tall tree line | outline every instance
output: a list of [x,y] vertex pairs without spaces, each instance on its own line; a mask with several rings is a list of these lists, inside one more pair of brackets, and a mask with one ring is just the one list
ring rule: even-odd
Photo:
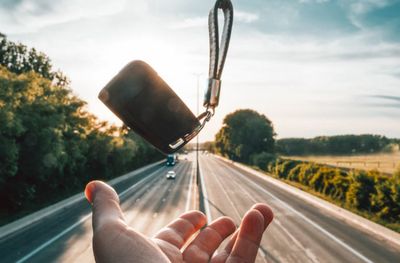
[[28,48],[22,44],[11,42],[4,35],[0,37],[0,201],[0,222],[4,222],[12,214],[29,211],[81,190],[88,181],[94,179],[106,180],[155,160],[162,158],[161,154],[125,127],[118,127],[99,120],[86,110],[86,103],[73,94],[69,86],[69,79],[60,71],[53,71],[51,61],[44,53]]
[[239,110],[227,115],[224,120],[223,126],[216,135],[215,142],[208,142],[203,144],[204,149],[218,153],[233,160],[256,166],[261,170],[267,171],[271,175],[284,180],[294,182],[297,186],[301,184],[303,189],[313,192],[317,192],[347,208],[355,211],[395,230],[400,232],[400,165],[392,177],[382,174],[375,170],[371,171],[353,170],[332,167],[327,165],[279,158],[274,151],[288,155],[313,154],[343,154],[379,152],[398,144],[398,140],[376,135],[349,135],[325,137],[319,137],[312,139],[282,139],[275,142],[275,135],[272,123],[267,117],[252,110],[246,110]]
[[336,155],[359,154],[366,154],[383,152],[387,151],[388,152],[398,149],[399,141],[395,139],[390,139],[384,136],[367,134],[363,135],[349,135],[327,136],[321,136],[310,139],[300,138],[288,138],[277,140],[277,150],[280,154],[289,156],[298,155]]

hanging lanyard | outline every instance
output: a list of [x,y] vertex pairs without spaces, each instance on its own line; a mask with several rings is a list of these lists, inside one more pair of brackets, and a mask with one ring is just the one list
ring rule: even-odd
[[[233,22],[233,7],[230,0],[217,0],[214,6],[210,11],[209,16],[209,28],[210,50],[210,55],[209,76],[208,87],[206,91],[203,105],[207,108],[214,110],[218,106],[221,86],[221,77],[229,46]],[[218,9],[222,9],[224,16],[224,25],[220,44],[219,37],[218,14]]]
[[[200,124],[192,133],[188,134],[182,139],[182,143],[186,143],[196,136],[201,131],[205,125],[211,118],[214,115],[215,109],[218,105],[221,86],[221,77],[226,58],[230,40],[233,23],[233,6],[230,0],[217,0],[214,6],[210,11],[209,16],[209,27],[210,49],[209,77],[207,91],[206,89],[203,105],[206,109],[205,111],[196,118],[200,121]],[[224,25],[220,44],[219,36],[218,15],[218,9],[222,9],[224,16]]]

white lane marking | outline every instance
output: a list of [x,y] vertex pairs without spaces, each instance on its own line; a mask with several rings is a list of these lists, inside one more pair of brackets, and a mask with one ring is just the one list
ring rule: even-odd
[[200,160],[197,164],[198,166],[200,177],[202,193],[203,193],[203,200],[205,212],[207,219],[208,224],[212,222],[212,218],[209,205],[208,196],[207,191],[205,185],[205,181],[203,177],[203,171],[200,165]]
[[[274,221],[276,225],[283,230],[286,234],[300,250],[306,251],[307,256],[308,254],[306,250],[300,242],[299,240],[298,240],[291,234],[289,232],[281,223],[278,219],[275,218]],[[232,180],[236,186],[240,188],[242,192],[244,192],[250,200],[254,203],[258,203],[258,202],[254,197],[250,195],[248,191],[246,190],[239,184],[234,180]],[[310,251],[309,253],[311,254],[309,258],[311,261],[315,263],[319,261],[313,259],[316,259],[315,255]],[[264,258],[266,258],[266,255],[263,250],[260,250],[261,253]]]
[[[9,224],[0,227],[0,239],[8,235],[26,227],[47,217],[61,210],[66,209],[85,198],[83,194],[77,194],[62,201],[56,203],[29,215],[28,215]],[[134,177],[138,174],[159,164],[165,161],[158,161],[158,162],[148,165],[114,179],[107,182],[108,184],[112,185],[112,186],[121,181]]]
[[[88,219],[90,218],[92,213],[89,213],[83,217],[77,222],[70,226],[60,233],[44,243],[17,261],[15,262],[20,263],[25,262],[42,250],[56,241],[78,226],[83,223]],[[128,193],[128,192],[134,188],[138,187],[140,185],[146,180],[146,181],[161,170],[164,167],[161,167],[149,175],[145,177],[138,182],[127,189],[120,194],[119,197],[121,197]]]
[[[274,218],[274,221],[277,226],[282,229],[293,242],[299,249],[305,251],[306,255],[310,260],[311,261],[315,263],[319,262],[317,258],[312,252],[310,249],[306,249],[301,243],[301,242],[292,235],[281,223],[277,218]],[[231,181],[254,203],[258,203],[258,201],[240,184],[235,180],[233,178]],[[264,258],[266,258],[266,254],[261,249],[260,251]]]
[[294,237],[281,223],[278,219],[275,218],[274,221],[275,225],[278,225],[283,231],[296,245],[301,250],[305,251],[305,253],[309,260],[315,263],[318,263],[319,261],[315,254],[309,249],[305,248],[301,243],[301,242]]
[[86,215],[77,222],[72,225],[57,235],[41,245],[37,248],[17,261],[15,262],[19,263],[27,261],[30,258],[46,247],[48,246],[66,234],[79,225],[84,222],[89,218],[91,217],[91,213]]
[[279,202],[288,209],[300,217],[314,227],[323,233],[328,237],[339,244],[353,254],[365,262],[372,263],[374,262],[367,258],[359,252],[354,249],[343,241],[336,237],[331,233],[323,228],[321,226],[302,214],[291,206],[286,203],[276,196],[249,179],[234,169],[233,169],[224,163],[225,166],[232,171],[250,183],[255,187],[267,194]]
[[188,189],[188,196],[186,201],[185,210],[186,212],[190,210],[191,207],[190,206],[192,197],[193,183],[193,178],[195,174],[195,171],[193,163],[191,167],[192,168],[191,171],[189,186]]
[[[241,222],[243,217],[240,214],[233,202],[231,198],[229,198],[228,193],[223,189],[225,189],[222,185],[218,177],[215,173],[211,172],[211,173],[216,175],[215,177],[217,180],[220,187],[225,194],[227,199],[228,199],[236,213],[236,214],[239,218],[239,222]],[[231,181],[240,188],[241,188],[244,193],[255,203],[257,203],[253,197],[249,195],[249,193],[243,189],[244,188],[240,185],[234,180]],[[258,252],[261,256],[262,261],[263,259],[263,262],[267,262],[267,256],[263,250],[262,249],[258,249],[257,254]]]
[[242,219],[242,217],[239,212],[232,200],[229,196],[227,192],[221,182],[218,175],[216,173],[212,172],[210,173],[213,174],[215,179],[216,179],[217,183],[224,194],[225,194],[226,198],[230,204],[234,211],[236,215],[239,220],[239,223]]
[[[233,201],[229,196],[225,189],[225,187],[223,187],[221,182],[218,177],[220,176],[218,175],[213,172],[210,173],[214,174],[217,181],[217,182],[224,193],[226,197],[236,213],[239,219],[239,223],[240,222],[242,221],[242,217],[239,212],[235,205],[234,205]],[[259,249],[258,248],[258,253],[261,254],[261,259],[262,257],[263,262],[266,262],[266,255],[263,250]],[[235,182],[233,183],[237,185],[237,183],[233,180],[231,181]],[[240,186],[242,189],[242,190],[244,189]],[[257,203],[256,201],[255,203]],[[247,192],[246,193],[247,195]]]

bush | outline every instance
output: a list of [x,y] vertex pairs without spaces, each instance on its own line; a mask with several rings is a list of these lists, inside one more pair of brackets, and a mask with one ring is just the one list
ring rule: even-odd
[[393,175],[393,179],[394,177],[395,179],[399,184],[400,182],[400,164],[399,164],[396,170]]
[[278,177],[282,178],[287,179],[289,173],[291,169],[292,169],[297,165],[301,163],[300,161],[292,160],[284,160],[277,164],[276,169],[276,170]]
[[350,184],[350,180],[348,175],[346,172],[340,171],[338,175],[337,173],[334,178],[331,181],[331,182],[333,186],[332,192],[330,194],[331,198],[339,200],[344,201],[346,197],[346,194],[349,188]]
[[258,167],[263,170],[267,170],[268,169],[268,165],[276,159],[276,156],[273,154],[265,152],[260,152],[262,153],[254,154],[252,155],[250,159],[251,159],[251,164]]
[[[347,207],[371,212],[380,219],[386,220],[386,222],[400,222],[400,167],[391,178],[375,170],[369,172],[356,170],[349,171],[320,164],[283,159],[275,159],[268,163],[267,170],[281,178],[300,183],[313,189],[313,190],[330,197],[334,200],[342,201]],[[263,167],[266,164],[262,163]]]
[[391,210],[391,214],[392,213],[390,217],[395,221],[393,222],[400,222],[400,185],[398,181],[392,184],[392,191],[391,195],[393,202],[394,206]]
[[349,190],[346,194],[346,204],[350,206],[350,207],[354,207],[361,210],[366,210],[370,211],[371,205],[371,195],[376,193],[375,184],[375,178],[370,175],[364,171],[352,171],[349,175],[351,179],[350,184]]
[[320,165],[313,163],[303,163],[301,167],[300,171],[298,175],[299,179],[299,182],[305,185],[309,186],[310,184],[310,178],[320,169]]
[[327,167],[322,167],[311,177],[310,184],[310,185],[315,191],[323,193],[327,195],[329,195],[329,194],[332,189],[332,185],[331,181],[335,176],[338,172],[338,170],[333,168]]
[[288,179],[291,181],[299,182],[299,175],[301,171],[301,168],[305,165],[303,164],[299,164],[294,167],[294,168],[290,170],[288,175]]

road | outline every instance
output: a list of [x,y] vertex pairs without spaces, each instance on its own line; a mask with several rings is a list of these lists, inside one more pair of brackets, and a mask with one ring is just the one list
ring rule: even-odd
[[[0,262],[95,262],[92,252],[91,241],[92,236],[90,207],[87,201],[83,200],[70,208],[62,211],[42,221],[5,238],[0,241]],[[173,169],[177,175],[176,180],[166,180],[165,175],[171,168],[159,165],[118,184],[115,187],[120,196],[121,206],[124,212],[127,223],[132,227],[147,235],[153,235],[162,227],[187,210],[194,209],[195,204],[194,193],[188,189],[194,189],[193,182],[195,178],[195,171],[191,161],[181,160]]]
[[232,217],[238,225],[243,214],[255,203],[262,202],[269,204],[274,212],[275,216],[274,220],[264,235],[259,254],[256,262],[377,262],[400,262],[400,248],[391,244],[342,221],[328,214],[324,211],[299,199],[288,192],[274,186],[261,179],[226,162],[212,156],[200,155],[200,170],[206,193],[205,206],[211,220],[223,215]]
[[[128,224],[135,229],[147,235],[153,235],[163,226],[185,211],[197,207],[196,179],[200,180],[205,198],[203,207],[210,221],[224,215],[232,217],[238,225],[241,217],[254,203],[263,202],[271,206],[275,214],[274,220],[264,235],[256,262],[400,262],[400,248],[393,245],[340,220],[322,210],[294,197],[291,193],[273,186],[261,179],[215,157],[201,154],[199,159],[200,167],[200,175],[197,179],[192,159],[194,154],[187,160],[182,160],[173,168],[158,165],[120,182],[114,186],[120,195],[121,203]],[[83,199],[67,209],[62,210],[47,218],[0,240],[0,262],[94,262],[91,244],[92,233],[90,207]],[[171,168],[177,172],[177,180],[166,180],[165,175]]]

